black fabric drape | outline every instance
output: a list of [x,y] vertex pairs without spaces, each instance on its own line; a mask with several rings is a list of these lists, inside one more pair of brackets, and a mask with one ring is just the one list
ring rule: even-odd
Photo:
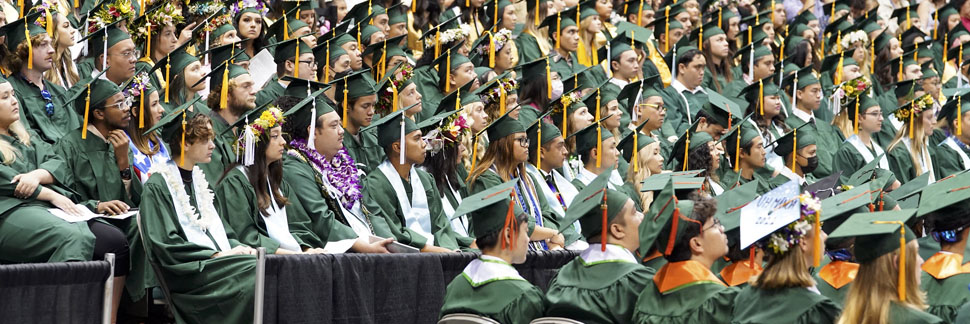
[[103,261],[79,262],[36,264],[17,264],[0,266],[0,322],[9,323],[97,323],[101,322],[105,283],[110,271],[109,264]]

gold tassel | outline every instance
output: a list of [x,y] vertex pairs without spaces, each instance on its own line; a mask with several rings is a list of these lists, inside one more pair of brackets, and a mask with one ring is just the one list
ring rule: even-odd
[[456,111],[461,109],[461,96],[460,92],[461,88],[458,88],[456,91],[456,96],[455,109]]
[[643,27],[642,20],[642,13],[644,2],[644,0],[640,0],[640,7],[638,11],[637,12],[638,15],[637,20],[637,25],[641,27]]
[[870,74],[873,74],[874,72],[874,59],[875,55],[874,50],[874,42],[872,42],[870,46],[870,63],[869,61],[870,69]]
[[288,19],[286,14],[284,14],[283,17],[283,25],[284,23],[283,30],[283,40],[289,40],[289,34],[288,23]]
[[556,36],[556,41],[555,43],[556,49],[560,49],[561,43],[561,30],[560,25],[561,27],[561,14],[557,12],[556,32],[557,38]]
[[682,171],[687,171],[688,165],[688,157],[690,141],[690,131],[688,128],[688,130],[685,134],[686,138],[685,142],[684,151],[683,166]]
[[347,82],[347,78],[344,78],[343,99],[342,103],[343,115],[343,127],[346,129],[348,126],[348,122],[349,118],[347,117],[348,109],[348,97]]
[[450,65],[451,58],[450,53],[450,48],[446,53],[447,57],[446,58],[446,66],[442,68],[446,69],[445,75],[446,73],[445,91],[446,93],[450,92],[450,80],[451,80],[450,76],[451,72]]
[[185,162],[185,154],[186,156],[185,147],[185,137],[187,121],[186,120],[186,115],[184,111],[183,111],[182,130],[180,145],[180,152],[181,150],[179,166],[184,166]]
[[[551,73],[549,63],[547,58],[546,63],[546,73],[547,89],[547,93],[548,99],[552,99],[552,92]],[[564,109],[564,116],[565,114],[566,109],[564,106],[563,111]]]
[[723,7],[722,7],[717,10],[719,10],[718,17],[718,27],[723,29],[722,23]]
[[229,66],[227,65],[223,72],[222,79],[222,83],[220,91],[220,109],[228,109],[228,94],[229,82],[228,78],[229,74]]
[[541,137],[542,122],[541,120],[537,123],[539,123],[537,130],[536,161],[536,168],[541,170],[541,152],[542,148]]
[[839,56],[840,55],[837,67],[836,68],[836,72],[833,78],[834,85],[838,85],[841,84],[842,78],[843,68],[843,64],[844,58],[843,53],[840,52]]
[[324,83],[329,83],[330,79],[329,75],[330,69],[330,51],[329,40],[327,40],[326,43],[326,54],[324,74]]
[[[795,171],[797,160],[797,129],[796,127],[793,131],[793,150],[792,152],[793,156],[792,160],[791,167],[792,172],[796,172]],[[817,256],[816,259],[818,259]]]
[[822,249],[823,249],[823,243],[821,239],[821,222],[820,220],[821,216],[821,212],[816,212],[815,218],[813,224],[814,237],[813,248],[813,265],[817,270],[820,266]]
[[141,89],[139,103],[139,129],[144,128],[144,117],[145,95],[145,90],[144,85]]
[[958,100],[957,108],[958,112],[958,114],[956,120],[956,135],[962,135],[962,96],[959,96],[957,100]]
[[45,9],[46,17],[46,23],[45,21],[46,27],[46,31],[49,35],[53,35],[54,29],[53,30],[54,25],[54,21],[51,13],[49,8]]
[[[29,33],[29,28],[25,27],[24,31],[25,33],[25,37],[28,48],[28,69],[33,69],[33,54],[31,41]],[[104,53],[105,56],[108,53]]]
[[[664,28],[665,34],[665,48],[664,53],[669,52],[670,48],[669,26],[669,22],[670,6],[665,7],[665,30]],[[673,61],[676,62],[675,58]],[[750,37],[750,33],[749,31],[749,35]]]
[[500,93],[499,103],[500,107],[500,115],[505,115],[506,111],[507,92],[504,88],[504,84],[500,81],[498,86]]
[[398,99],[398,90],[396,86],[393,81],[388,81],[391,85],[392,93],[392,112],[396,112],[398,109],[398,104],[399,106]]
[[18,0],[17,3],[17,4],[19,8],[19,14],[18,19],[22,19],[24,16],[24,0]]
[[906,299],[906,282],[905,278],[906,264],[906,242],[905,235],[906,231],[904,222],[898,221],[873,221],[872,224],[898,224],[900,227],[900,238],[899,240],[900,244],[899,248],[898,267],[899,270],[898,275],[898,284],[897,291],[899,299],[904,302]]
[[638,139],[639,129],[635,130],[634,129],[633,140],[633,151],[632,162],[633,172],[636,173],[638,172],[638,154],[639,156],[638,147]]
[[151,58],[151,22],[149,22],[151,21],[147,22],[147,28],[146,47],[145,58]]
[[75,9],[79,8],[79,0],[74,0],[73,2],[73,6]]
[[169,103],[169,89],[171,88],[170,77],[170,65],[171,55],[167,61],[166,59],[166,67],[165,80],[166,84],[165,91],[165,103]]
[[[142,16],[144,15],[145,7],[145,0],[139,0],[139,2],[138,2],[140,6],[139,15]],[[149,34],[150,36],[150,33]]]
[[496,45],[495,43],[494,36],[491,32],[488,32],[489,42],[490,46],[489,47],[489,67],[494,69],[495,65],[496,53],[495,49]]
[[471,144],[473,148],[472,150],[471,163],[471,169],[474,171],[477,158],[478,136],[477,134],[473,137],[473,141]]
[[295,65],[294,70],[294,77],[299,78],[300,78],[299,74],[300,66],[300,46],[299,46],[301,41],[297,40],[296,42],[295,51],[294,61]]
[[81,135],[82,139],[86,139],[87,132],[87,128],[89,121],[89,116],[91,96],[90,82],[86,87],[87,94],[86,98],[83,124],[82,127],[82,133]]
[[435,57],[439,57],[440,55],[440,28],[436,29],[435,39],[435,43],[434,47],[435,51]]
[[913,128],[914,128],[915,110],[915,101],[912,101],[911,104],[909,120],[909,137],[911,140],[914,136]]
[[700,27],[699,25],[698,42],[698,50],[703,51],[703,22]]
[[[739,125],[737,139],[736,141],[735,156],[733,167],[734,167],[734,172],[739,172],[740,170],[739,162],[740,148],[741,136],[741,132],[743,125]],[[686,171],[686,162],[685,165],[685,170],[683,171]]]
[[539,27],[541,23],[540,18],[540,4],[539,0],[535,0],[534,19],[534,21],[535,27]]
[[499,10],[498,1],[496,1],[494,6],[493,13],[493,28],[492,28],[494,32],[498,32],[498,28],[499,22],[498,18],[499,14]]

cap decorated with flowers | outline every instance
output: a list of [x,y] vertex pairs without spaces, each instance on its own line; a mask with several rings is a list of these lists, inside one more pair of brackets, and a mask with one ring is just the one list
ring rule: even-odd
[[810,234],[814,234],[814,266],[818,268],[823,250],[821,238],[821,201],[810,193],[798,193],[799,187],[797,182],[791,181],[772,190],[756,199],[750,204],[741,209],[741,249],[755,244],[771,256],[775,258],[784,257]]
[[257,0],[237,0],[239,1],[232,2],[229,6],[230,10],[233,14],[235,21],[238,21],[242,14],[247,13],[255,13],[265,17],[269,12],[269,7],[261,1]]
[[157,5],[149,9],[145,14],[132,21],[129,21],[128,29],[135,44],[145,44],[144,51],[147,58],[151,55],[152,41],[151,35],[159,33],[166,26],[175,26],[185,21],[181,13],[182,9],[178,2],[172,1],[161,1]]
[[122,93],[127,98],[138,98],[139,103],[138,112],[138,128],[140,129],[145,127],[145,114],[146,96],[157,90],[151,86],[149,76],[147,72],[142,71],[135,74],[132,78],[122,85]]
[[461,138],[469,132],[471,123],[471,119],[460,110],[450,110],[446,110],[435,115],[421,122],[417,126],[424,134],[423,138],[429,143],[428,151],[433,155],[437,154],[446,147],[451,147],[460,142]]
[[408,86],[414,83],[412,79],[413,73],[413,66],[407,62],[403,62],[386,75],[378,90],[378,100],[376,106],[376,114],[385,115],[400,109],[398,102],[399,94]]
[[255,160],[255,145],[259,142],[260,136],[269,130],[275,127],[280,126],[284,123],[284,118],[282,110],[269,102],[244,114],[228,129],[232,129],[245,123],[242,135],[237,139],[235,147],[238,154],[242,152],[243,166],[249,166],[253,164]]

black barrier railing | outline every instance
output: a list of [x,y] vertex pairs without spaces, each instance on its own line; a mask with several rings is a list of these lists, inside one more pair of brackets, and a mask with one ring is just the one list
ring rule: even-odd
[[[471,253],[402,254],[380,255],[359,254],[266,256],[262,323],[436,323],[447,284],[464,269],[467,264],[479,255]],[[565,251],[530,252],[525,263],[515,266],[520,274],[542,290],[546,290],[549,283],[561,267],[575,257],[577,253]]]
[[111,265],[106,261],[94,261],[90,262],[78,262],[0,265],[0,322],[9,323],[101,323],[104,315],[103,311],[106,289],[106,281],[111,274]]

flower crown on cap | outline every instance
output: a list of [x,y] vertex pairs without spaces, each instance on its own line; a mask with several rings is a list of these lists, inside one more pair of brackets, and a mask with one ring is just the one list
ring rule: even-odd
[[413,77],[413,66],[408,63],[403,63],[403,66],[395,71],[388,82],[393,86],[384,87],[383,95],[379,96],[376,109],[376,113],[383,115],[390,113],[392,108],[395,103],[391,102],[395,100],[394,90],[395,88],[399,94],[403,90],[402,85]]
[[436,154],[442,150],[447,145],[453,145],[459,142],[462,135],[466,133],[470,130],[470,119],[463,113],[456,113],[443,120],[439,126],[423,137],[431,142],[429,149],[432,155]]
[[858,30],[847,34],[842,37],[841,44],[842,48],[846,49],[850,48],[852,44],[856,43],[861,41],[863,47],[868,47],[869,43],[868,33],[867,35],[864,30]]
[[[493,34],[494,43],[496,52],[503,49],[506,44],[512,39],[511,30],[503,29],[498,32]],[[485,56],[489,55],[489,50],[491,43],[489,40],[489,42],[485,42],[478,46],[475,50],[479,55]],[[482,37],[488,37],[483,35]]]
[[863,75],[854,79],[839,84],[835,91],[834,96],[840,99],[840,105],[844,107],[860,96],[868,93],[869,89],[871,88],[869,82]]
[[35,5],[32,9],[34,11],[38,11],[42,13],[34,22],[35,25],[47,29],[47,17],[46,13],[50,11],[56,11],[56,5],[53,3],[45,0]]
[[232,16],[228,13],[219,15],[214,18],[208,23],[203,26],[203,31],[210,32],[214,31],[220,27],[224,25],[232,23]]
[[501,91],[504,89],[505,93],[507,94],[514,90],[518,89],[518,84],[516,80],[510,76],[503,79],[499,80],[500,86],[498,87],[491,88],[488,92],[480,94],[481,101],[486,107],[493,103],[495,103],[499,101],[501,95]]
[[168,1],[159,8],[153,11],[145,13],[147,16],[147,23],[139,25],[130,24],[128,29],[131,33],[131,37],[136,44],[143,44],[149,36],[149,32],[153,32],[158,33],[165,25],[170,25],[174,26],[185,21],[181,13],[181,7],[178,2],[172,1]]
[[96,12],[91,14],[88,20],[89,22],[88,33],[92,33],[108,25],[117,21],[126,20],[131,21],[134,17],[133,7],[130,0],[117,0],[112,3],[106,5]]
[[206,17],[215,13],[225,8],[225,4],[220,1],[210,1],[206,2],[199,2],[188,5],[188,14],[197,16],[201,16]]
[[259,118],[248,125],[248,126],[256,137],[258,142],[258,137],[267,130],[277,126],[283,124],[284,120],[283,113],[279,108],[273,106],[262,112]]
[[791,247],[800,243],[802,239],[813,230],[813,224],[816,218],[820,216],[821,208],[820,200],[810,193],[803,193],[798,196],[798,200],[800,204],[800,218],[776,230],[768,236],[760,240],[756,243],[760,248],[769,253],[779,256],[787,254]]
[[471,26],[467,24],[461,24],[458,28],[450,29],[440,33],[440,36],[432,37],[425,39],[424,43],[425,47],[434,47],[436,43],[445,44],[460,40],[465,40],[472,34],[473,30]]
[[932,107],[934,100],[930,94],[924,94],[922,97],[916,98],[908,108],[897,109],[893,114],[896,119],[900,121],[908,121],[911,117],[915,115],[917,116],[927,109]]
[[141,95],[142,90],[150,87],[150,80],[149,76],[147,72],[140,72],[135,75],[132,80],[129,84],[123,91],[123,95],[126,97],[135,97]]
[[582,101],[582,97],[581,92],[575,91],[570,93],[563,95],[560,101],[563,114],[565,114],[568,109],[568,107],[577,102]]
[[269,9],[263,2],[256,0],[239,0],[234,2],[230,4],[230,9],[234,15],[235,15],[244,10],[250,8],[254,8],[259,11],[261,16],[265,16],[269,13]]

